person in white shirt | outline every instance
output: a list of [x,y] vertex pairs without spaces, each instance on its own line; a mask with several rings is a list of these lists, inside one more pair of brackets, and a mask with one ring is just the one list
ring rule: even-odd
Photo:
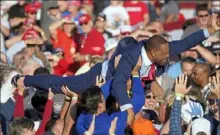
[[120,1],[117,1],[111,0],[110,5],[103,10],[103,12],[106,16],[106,17],[108,28],[107,30],[111,32],[114,36],[115,31],[117,31],[121,26],[125,25],[129,25],[129,16],[125,8],[121,5],[120,6]]

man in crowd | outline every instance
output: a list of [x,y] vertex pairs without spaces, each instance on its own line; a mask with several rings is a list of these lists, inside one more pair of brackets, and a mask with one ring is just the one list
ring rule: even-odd
[[[138,42],[135,40],[139,35],[144,34],[139,31],[135,33],[129,37],[122,39],[119,44],[114,53],[114,54],[109,62],[108,72],[107,73],[106,80],[113,79],[112,84],[112,93],[116,98],[119,103],[121,111],[128,110],[128,123],[131,124],[134,114],[131,104],[126,92],[126,83],[130,76],[133,68],[136,64],[140,56],[142,59],[142,65],[140,71],[140,75],[143,79],[148,80],[154,80],[155,76],[160,76],[164,71],[164,65],[166,65],[168,58],[171,56],[180,54],[180,53],[189,49],[200,43],[207,38],[216,31],[220,29],[219,28],[216,23],[216,15],[213,15],[212,25],[207,29],[199,31],[191,35],[183,40],[178,41],[168,42],[160,36],[154,36],[148,39],[150,40],[145,40]],[[82,75],[78,76],[73,76],[65,78],[53,76],[27,76],[23,77],[17,76],[14,77],[13,81],[15,85],[17,84],[23,86],[37,86],[44,89],[48,89],[50,87],[57,92],[61,92],[61,86],[66,85],[72,90],[78,93],[82,93],[88,87],[95,84],[95,79],[97,75],[100,75],[101,69],[101,64],[97,64],[88,72]],[[115,56],[119,56],[117,55],[122,54],[118,67],[115,70],[114,66]],[[36,80],[41,79],[44,83],[38,81]],[[162,91],[157,93],[163,93]]]
[[104,43],[105,41],[103,36],[102,33],[98,32],[94,27],[93,29],[93,25],[92,18],[87,14],[83,14],[85,15],[80,16],[79,21],[79,23],[83,30],[84,34],[82,34],[81,38],[81,42],[79,51],[80,52],[73,56],[76,61],[83,63],[82,64],[86,61],[90,61],[89,60],[90,55],[97,55],[102,56],[104,52]]

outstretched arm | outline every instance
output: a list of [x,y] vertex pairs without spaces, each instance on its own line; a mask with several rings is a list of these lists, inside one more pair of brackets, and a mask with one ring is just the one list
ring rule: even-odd
[[217,20],[217,15],[215,14],[213,14],[211,18],[210,25],[208,29],[200,30],[190,35],[182,40],[177,41],[169,42],[170,52],[170,56],[177,55],[195,46],[199,44],[203,41],[207,39],[209,36],[213,34],[220,29],[219,22],[218,18]]

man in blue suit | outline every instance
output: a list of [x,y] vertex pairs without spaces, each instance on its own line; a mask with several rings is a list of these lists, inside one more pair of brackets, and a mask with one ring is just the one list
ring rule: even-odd
[[[164,71],[164,66],[167,62],[170,56],[177,55],[197,45],[208,38],[212,34],[219,30],[219,26],[217,26],[217,19],[216,15],[213,19],[212,27],[204,30],[200,30],[194,33],[182,40],[176,41],[168,42],[162,37],[157,35],[152,37],[148,40],[144,40],[139,42],[136,39],[140,33],[134,33],[131,37],[127,37],[121,40],[108,64],[108,69],[106,77],[106,80],[113,79],[112,84],[112,93],[116,98],[119,104],[121,111],[128,110],[128,115],[129,117],[134,115],[131,104],[126,92],[126,83],[131,74],[132,69],[134,68],[140,56],[142,59],[142,64],[140,72],[140,77],[149,77],[149,73],[151,68],[153,64],[157,64],[156,72],[156,76],[160,76]],[[96,76],[100,75],[102,70],[102,63],[98,63],[100,64],[95,65],[91,70],[84,74],[76,76],[64,77],[59,77],[52,75],[27,76],[23,77],[16,76],[12,81],[16,84],[26,86],[26,87],[31,86],[39,87],[46,90],[52,88],[56,92],[61,93],[61,86],[66,85],[72,90],[77,93],[81,93],[85,91],[89,87],[95,84],[96,80]],[[117,68],[115,70],[114,66],[115,56],[121,55],[122,55],[121,59]]]

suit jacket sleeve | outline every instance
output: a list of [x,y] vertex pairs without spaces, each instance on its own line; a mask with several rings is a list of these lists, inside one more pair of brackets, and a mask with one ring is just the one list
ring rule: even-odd
[[134,113],[137,114],[140,110],[144,104],[145,100],[144,95],[144,91],[142,86],[141,81],[139,77],[134,77],[132,81],[133,81],[132,84],[133,84],[132,88],[133,96],[131,100],[132,105],[134,110]]
[[24,83],[24,84],[26,87],[30,86],[34,86],[39,88],[42,89],[47,90],[50,88],[56,93],[62,93],[61,89],[61,85],[62,87],[64,85],[69,87],[69,89],[77,93],[82,93],[88,88],[93,85],[95,85],[97,75],[100,75],[101,71],[102,64],[100,63],[98,63],[87,72],[81,75],[76,76],[62,77],[57,76],[53,75],[43,75],[29,76],[25,76]]
[[188,50],[193,47],[199,44],[207,38],[204,33],[204,30],[200,30],[196,32],[183,39],[182,40],[169,42],[170,52],[170,56],[178,55],[179,54],[187,50]]

